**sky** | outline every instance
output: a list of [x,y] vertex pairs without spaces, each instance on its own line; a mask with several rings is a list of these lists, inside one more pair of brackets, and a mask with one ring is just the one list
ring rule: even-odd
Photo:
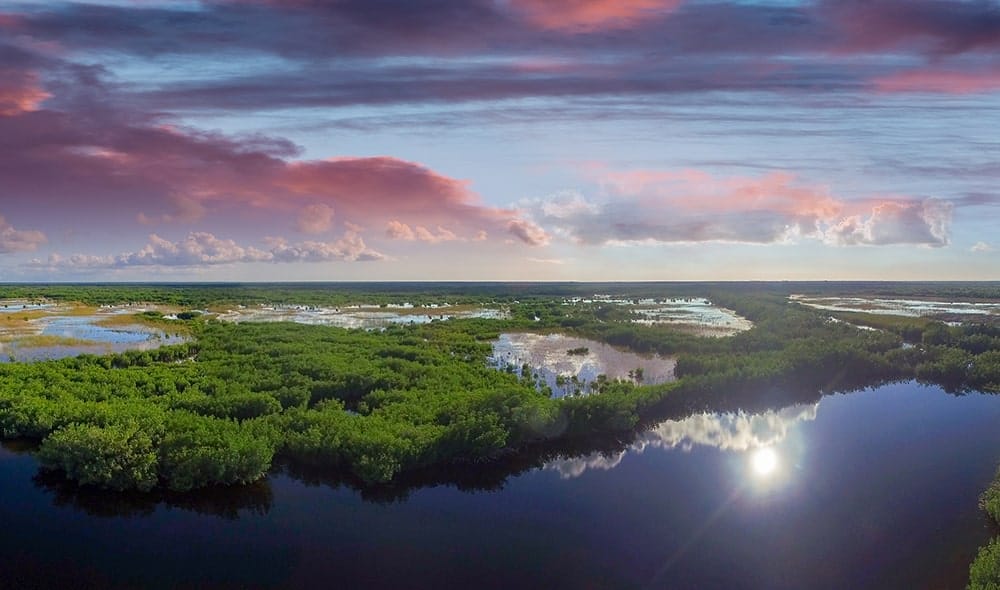
[[81,2],[0,0],[0,281],[599,280],[1000,280],[1000,0],[96,0]]

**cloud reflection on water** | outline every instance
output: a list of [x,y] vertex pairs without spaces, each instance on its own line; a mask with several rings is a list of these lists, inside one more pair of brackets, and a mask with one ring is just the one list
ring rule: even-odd
[[609,454],[598,452],[579,457],[553,460],[546,464],[544,469],[557,471],[562,479],[576,478],[591,469],[609,470],[616,468],[628,452],[643,453],[647,448],[662,449],[680,449],[686,452],[697,446],[706,446],[728,451],[742,452],[752,449],[774,445],[784,440],[793,426],[798,423],[815,419],[819,402],[812,404],[802,404],[756,414],[738,413],[715,414],[711,413],[696,414],[680,420],[668,420],[643,433],[624,451]]

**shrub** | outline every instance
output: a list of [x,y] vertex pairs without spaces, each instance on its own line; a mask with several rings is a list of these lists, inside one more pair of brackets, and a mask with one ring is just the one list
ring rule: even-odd
[[988,489],[984,492],[980,498],[980,506],[994,521],[1000,524],[1000,470]]
[[970,566],[970,580],[966,590],[1000,590],[1000,538],[995,538],[988,544],[980,549],[975,559]]
[[168,421],[167,430],[159,449],[160,473],[169,488],[176,491],[185,491],[201,486],[222,484],[251,483],[264,475],[270,466],[274,453],[274,443],[267,438],[255,436],[250,430],[234,422],[204,417],[177,411]]
[[44,468],[63,471],[67,477],[80,483],[120,491],[131,489],[148,491],[157,485],[157,457],[151,437],[139,427],[138,422],[129,422],[100,426],[73,424],[53,433],[43,441],[38,453],[39,460]]

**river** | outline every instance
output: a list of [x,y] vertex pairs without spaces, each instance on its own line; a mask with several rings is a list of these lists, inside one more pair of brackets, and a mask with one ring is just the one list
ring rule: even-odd
[[517,467],[464,469],[451,483],[446,476],[405,490],[361,492],[327,478],[277,472],[256,486],[173,497],[117,496],[77,489],[38,475],[32,454],[9,444],[0,451],[0,577],[4,587],[147,588],[191,587],[218,588],[335,587],[394,588],[627,588],[822,589],[963,588],[975,549],[995,533],[977,508],[977,497],[990,480],[1000,456],[1000,397],[981,395],[952,396],[935,387],[906,383],[822,398],[818,403],[794,405],[759,414],[700,414],[666,422],[606,452],[523,460]]

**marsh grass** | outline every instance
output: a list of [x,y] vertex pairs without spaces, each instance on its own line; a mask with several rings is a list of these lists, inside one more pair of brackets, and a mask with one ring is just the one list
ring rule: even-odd
[[827,313],[834,318],[856,326],[864,326],[898,334],[908,341],[913,342],[920,340],[924,332],[929,326],[941,323],[931,317],[919,317],[901,316],[862,312],[832,311]]
[[180,321],[165,319],[159,311],[155,312],[141,312],[133,314],[107,314],[94,321],[94,325],[109,328],[134,328],[138,327],[153,328],[159,331],[166,331],[173,334],[189,336],[191,332],[189,325]]
[[13,341],[19,348],[36,348],[59,347],[97,346],[103,343],[91,340],[54,335],[42,334],[35,334],[18,338]]

